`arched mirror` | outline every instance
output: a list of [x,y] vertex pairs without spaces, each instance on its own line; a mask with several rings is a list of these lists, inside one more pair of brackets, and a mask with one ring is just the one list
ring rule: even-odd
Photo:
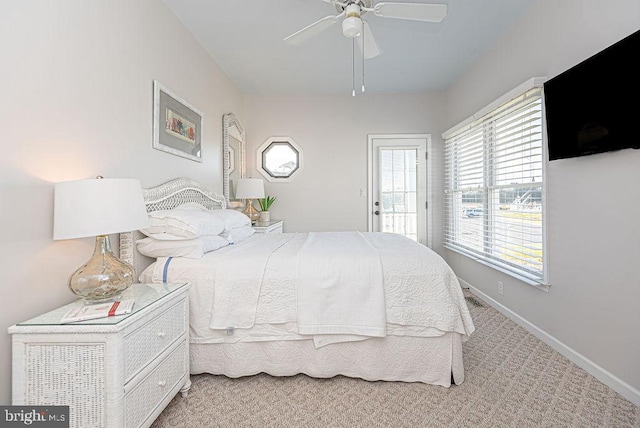
[[238,180],[245,177],[245,132],[238,118],[233,113],[223,114],[223,191],[228,203],[229,207],[242,204],[235,202],[235,190]]

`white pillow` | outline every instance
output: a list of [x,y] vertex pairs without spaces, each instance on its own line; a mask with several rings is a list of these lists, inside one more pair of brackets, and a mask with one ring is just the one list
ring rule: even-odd
[[233,229],[246,226],[251,226],[251,221],[249,217],[239,211],[231,209],[222,209],[218,210],[210,210],[206,212],[212,217],[218,219],[224,223],[224,232],[227,232]]
[[149,213],[149,218],[150,226],[140,231],[146,235],[162,240],[191,239],[208,235],[219,235],[225,228],[225,224],[223,220],[208,214],[211,212],[204,207],[196,203],[188,203],[171,210],[162,210]]
[[228,242],[232,244],[236,244],[242,241],[255,233],[255,229],[250,226],[241,226],[243,227],[238,227],[231,230],[223,232],[220,236],[225,238]]
[[225,246],[229,245],[229,241],[221,236],[215,235],[186,240],[158,240],[151,238],[144,238],[136,241],[138,252],[146,256],[155,258],[162,257],[172,257],[201,258],[205,253],[216,250]]
[[149,266],[142,271],[138,278],[138,282],[142,284],[146,284],[153,283],[154,281],[153,276],[155,268],[154,263]]
[[[189,237],[181,236],[170,233],[161,232],[159,233],[152,233],[150,232],[161,230],[154,228],[148,228],[140,231],[148,237],[156,240],[165,241],[174,241],[196,239]],[[185,233],[182,231],[176,230],[177,233]],[[205,235],[208,236],[218,236],[216,235]],[[162,230],[167,229],[166,227]]]

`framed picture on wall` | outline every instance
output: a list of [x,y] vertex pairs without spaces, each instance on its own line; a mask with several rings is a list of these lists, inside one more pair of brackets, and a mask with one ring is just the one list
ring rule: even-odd
[[158,81],[154,80],[154,104],[153,135],[153,148],[196,161],[202,162],[201,152],[202,140],[202,115],[200,111],[180,97],[173,93]]

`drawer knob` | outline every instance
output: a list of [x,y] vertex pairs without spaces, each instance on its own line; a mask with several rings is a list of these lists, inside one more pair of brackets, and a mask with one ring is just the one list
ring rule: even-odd
[[157,384],[161,387],[164,387],[166,385],[166,381],[162,380],[164,381],[161,381]]
[[167,335],[166,334],[165,332],[158,332],[157,335],[158,337],[163,338]]

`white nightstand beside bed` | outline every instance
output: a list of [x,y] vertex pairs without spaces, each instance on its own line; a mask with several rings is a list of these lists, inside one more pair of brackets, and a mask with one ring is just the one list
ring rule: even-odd
[[179,390],[186,396],[191,384],[189,378],[189,316],[188,283],[170,284],[134,284],[122,294],[122,299],[136,299],[133,313],[61,325],[62,316],[76,303],[72,303],[37,317],[10,327],[8,331],[12,336],[13,379],[12,384],[12,404],[25,406],[70,405],[70,427],[149,427]]
[[284,220],[270,220],[272,221],[262,222],[259,221],[252,225],[256,233],[262,233],[266,234],[273,233],[283,233],[283,226]]

